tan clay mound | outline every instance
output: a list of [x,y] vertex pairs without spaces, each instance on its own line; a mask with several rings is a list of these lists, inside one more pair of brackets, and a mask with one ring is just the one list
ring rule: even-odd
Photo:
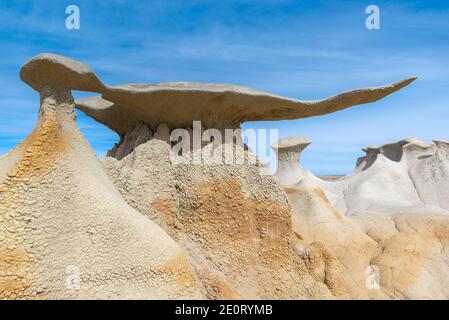
[[318,242],[325,246],[330,253],[336,257],[341,265],[341,272],[340,276],[348,289],[348,293],[347,298],[356,299],[382,299],[389,298],[383,292],[376,290],[370,290],[365,286],[366,276],[365,272],[370,263],[371,257],[379,254],[379,249],[376,242],[366,235],[359,225],[339,212],[328,200],[322,190],[317,186],[302,182],[295,186],[286,188],[285,189],[292,206],[292,224],[293,230],[309,241]]
[[449,266],[447,262],[449,257],[449,218],[445,216],[426,213],[417,214],[397,213],[389,215],[381,215],[377,214],[362,216],[355,218],[370,237],[377,241],[381,251],[377,256],[372,257],[371,264],[376,266],[380,271],[380,283],[382,290],[391,297],[397,299],[449,299]]
[[[290,207],[282,191],[278,188],[270,175],[260,175],[260,170],[268,170],[260,165],[217,165],[213,166],[188,164],[182,165],[173,165],[170,161],[171,146],[168,142],[158,138],[158,133],[146,143],[140,145],[131,153],[120,161],[110,157],[101,160],[107,171],[128,203],[161,225],[186,251],[199,277],[206,288],[208,299],[318,299],[342,297],[345,291],[344,286],[339,280],[338,267],[321,257],[322,247],[317,247],[313,251],[317,256],[319,266],[312,264],[308,266],[296,251],[296,245],[299,240],[292,231]],[[315,272],[320,274],[322,265],[335,272],[327,274],[325,283],[324,277],[314,277]]]
[[449,295],[449,267],[447,263],[449,256],[449,217],[426,213],[409,215],[405,213],[360,215],[356,217],[346,217],[333,207],[320,189],[303,183],[285,189],[292,203],[293,229],[307,239],[322,243],[328,250],[331,255],[336,256],[341,264],[343,282],[349,292],[348,296],[353,299],[448,299]]

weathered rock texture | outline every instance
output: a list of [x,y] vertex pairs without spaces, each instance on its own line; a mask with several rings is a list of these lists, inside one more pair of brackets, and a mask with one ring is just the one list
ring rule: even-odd
[[442,141],[430,144],[413,139],[407,139],[398,142],[376,147],[372,146],[364,149],[366,156],[358,159],[356,168],[353,173],[333,184],[329,184],[328,190],[342,200],[335,204],[348,214],[386,212],[432,212],[444,214],[449,214],[449,180],[448,143]]
[[[322,100],[310,101],[302,101],[274,95],[248,88],[232,85],[177,82],[179,83],[163,83],[155,85],[145,84],[127,84],[96,91],[102,94],[102,97],[95,97],[77,100],[77,108],[109,127],[120,134],[125,133],[129,128],[129,123],[136,119],[144,121],[153,127],[165,122],[170,128],[181,128],[192,125],[192,120],[200,120],[205,127],[211,128],[234,128],[247,121],[276,120],[282,120],[295,119],[327,114],[356,105],[374,102],[410,84],[416,78],[409,78],[383,87],[360,89],[348,92]],[[127,121],[121,121],[124,109],[133,116]]]
[[[296,245],[299,240],[292,231],[290,207],[284,194],[277,186],[270,175],[260,175],[260,170],[268,170],[257,165],[201,165],[187,164],[173,165],[170,161],[171,144],[158,138],[153,138],[149,141],[139,146],[130,154],[120,161],[110,157],[102,160],[104,166],[126,200],[136,209],[161,225],[186,251],[199,277],[207,289],[207,297],[232,299],[241,298],[263,298],[310,299],[331,298],[341,295],[344,287],[338,280],[339,275],[337,271],[327,275],[328,281],[334,283],[335,288],[326,286],[322,278],[315,278],[310,272],[307,266],[295,250]],[[320,248],[315,248],[316,254],[320,255]],[[334,270],[335,266],[331,264],[328,268]],[[323,265],[328,263],[320,258]]]
[[[447,186],[447,143],[442,141],[429,144],[410,139],[395,143],[365,148],[366,156],[358,160],[356,169],[352,174],[331,182],[318,179],[308,172],[307,176],[297,177],[297,184],[287,181],[285,188],[292,205],[293,229],[307,239],[322,242],[341,262],[350,278],[346,285],[355,284],[349,290],[352,298],[431,299],[447,299],[449,295],[449,285],[448,280],[449,218],[444,208],[449,190]],[[369,265],[379,270],[379,288],[371,288],[366,282]],[[288,163],[292,168],[291,158],[280,155],[279,159]],[[294,176],[297,170],[292,169],[290,174]],[[430,196],[425,199],[422,194]]]
[[[127,201],[138,210],[160,224],[188,252],[191,262],[208,291],[208,298],[318,298],[341,297],[347,294],[337,262],[319,244],[308,248],[313,257],[297,255],[297,245],[302,241],[292,232],[290,206],[284,194],[269,174],[260,175],[268,169],[258,164],[226,165],[199,165],[195,164],[175,165],[169,161],[171,146],[168,140],[169,131],[190,126],[194,120],[199,120],[205,128],[238,128],[242,122],[253,120],[273,120],[301,118],[329,113],[355,105],[375,101],[413,82],[413,78],[384,87],[357,90],[319,101],[299,101],[236,86],[192,83],[171,83],[155,85],[127,84],[102,91],[102,96],[77,100],[77,108],[114,130],[122,137],[119,145],[108,154],[113,157],[103,159],[104,166]],[[156,131],[155,136],[143,144],[135,138],[149,135],[141,133],[142,123],[147,125],[146,132]],[[195,159],[195,152],[208,151],[222,147],[222,143],[204,144],[190,156]],[[125,111],[130,114],[129,121],[121,121]],[[235,143],[234,148],[239,149],[245,147]],[[246,151],[247,159],[255,156]],[[163,126],[165,134],[158,134]]]
[[0,299],[83,299],[138,298],[143,299],[178,298],[201,298],[202,294],[194,273],[181,249],[160,227],[128,205],[106,175],[93,152],[74,123],[74,101],[69,89],[86,89],[86,83],[95,82],[90,72],[73,61],[65,60],[62,66],[38,58],[26,64],[21,73],[22,79],[40,92],[41,100],[38,121],[32,133],[20,144],[0,160]]
[[277,180],[280,185],[285,186],[298,183],[310,174],[300,165],[300,153],[312,142],[306,138],[300,137],[292,137],[279,140],[278,142],[272,145],[273,150],[275,151],[278,157],[278,165],[276,175]]
[[[382,215],[376,215],[385,220],[364,220],[360,222],[346,216],[350,202],[336,188],[328,187],[298,164],[299,154],[309,142],[304,139],[292,139],[276,145],[278,156],[289,162],[279,170],[286,193],[240,140],[227,144],[219,141],[192,144],[184,164],[171,161],[172,144],[170,134],[182,127],[192,134],[192,120],[200,120],[204,128],[216,128],[222,133],[225,128],[238,128],[243,121],[293,119],[325,114],[355,105],[376,101],[412,82],[413,78],[383,87],[356,90],[320,101],[300,101],[236,86],[192,83],[171,83],[155,85],[133,84],[111,87],[104,85],[89,68],[75,61],[46,53],[33,58],[22,69],[21,78],[42,94],[42,100],[38,123],[32,135],[0,161],[0,297],[11,298],[187,298],[322,299],[345,298],[398,298],[447,295],[444,280],[435,292],[422,288],[427,280],[436,282],[446,271],[436,245],[445,246],[444,224],[429,220],[420,232],[417,225],[393,223]],[[76,107],[118,133],[121,139],[101,162],[103,169],[74,123],[72,89],[97,92],[102,96],[76,101]],[[367,290],[365,269],[374,262],[383,269],[382,291]],[[211,163],[212,154],[227,154],[228,150],[240,151],[246,162],[229,164]],[[66,267],[79,267],[81,282],[80,290],[67,289]],[[436,177],[443,177],[446,169],[429,161],[424,170]],[[408,244],[408,237],[419,239],[420,247],[401,252]],[[438,157],[446,157],[445,144],[440,141]],[[444,205],[443,193],[430,201]],[[421,261],[426,266],[427,276],[420,276]],[[415,262],[403,267],[403,257]],[[340,212],[335,206],[339,201],[345,208]],[[202,163],[191,163],[192,159],[201,159]],[[437,180],[440,185],[445,186],[445,179]]]

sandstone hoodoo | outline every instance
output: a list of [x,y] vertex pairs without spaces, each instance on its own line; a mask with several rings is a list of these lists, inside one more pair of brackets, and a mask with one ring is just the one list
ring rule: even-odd
[[[311,295],[303,293],[309,286],[308,274],[292,269],[289,265],[298,263],[295,248],[290,239],[295,238],[290,227],[290,206],[284,194],[270,174],[261,175],[261,170],[269,171],[258,164],[209,166],[174,165],[168,161],[170,144],[155,137],[139,146],[126,157],[110,155],[121,161],[108,158],[103,160],[105,168],[129,203],[164,227],[186,250],[202,281],[209,284],[209,297],[228,297],[259,298],[263,297],[290,298]],[[193,120],[199,120],[205,128],[238,128],[244,121],[294,119],[326,114],[352,106],[376,101],[408,85],[415,78],[410,78],[384,87],[360,89],[319,101],[302,101],[278,96],[238,86],[194,83],[170,83],[154,85],[130,84],[114,87],[102,92],[102,96],[76,100],[77,108],[117,132],[121,137],[118,147],[127,143],[127,136],[134,136],[136,122],[144,122],[153,131],[163,124],[172,130],[191,126]],[[281,256],[288,257],[281,267],[276,267],[259,251],[268,252],[275,250]],[[335,281],[334,286],[328,288],[332,294],[339,296],[346,292],[335,277],[330,271],[326,281]],[[288,287],[282,286],[275,288],[276,277],[290,277],[297,285]],[[158,215],[154,208],[162,208],[168,212],[163,216]],[[225,239],[234,239],[238,244],[230,248]],[[337,264],[331,264],[329,270],[338,270]],[[238,263],[225,264],[218,262],[224,260]],[[248,270],[244,276],[235,270]],[[125,113],[129,115],[126,121],[121,120]],[[322,250],[319,245],[312,250]]]
[[[300,164],[300,155],[311,142],[305,138],[285,138],[272,146],[280,160],[275,178],[261,161],[238,163],[174,163],[171,159],[173,144],[169,136],[179,129],[198,134],[192,121],[200,121],[203,129],[237,129],[245,121],[296,119],[326,114],[357,105],[376,101],[408,85],[414,78],[377,88],[358,89],[323,100],[301,101],[232,85],[188,83],[105,85],[88,67],[74,60],[51,54],[41,54],[26,63],[20,73],[22,79],[41,94],[41,108],[35,129],[21,144],[0,159],[0,259],[0,293],[0,297],[13,298],[163,298],[256,299],[439,298],[449,296],[447,257],[448,206],[449,144],[443,140],[428,144],[410,139],[391,144],[366,148],[366,156],[359,159],[354,172],[335,181],[322,181]],[[74,107],[118,133],[120,140],[105,157],[98,160],[75,124]],[[189,145],[192,159],[230,142],[213,140]],[[73,101],[71,90],[95,92],[102,96]],[[232,147],[251,159],[258,159],[243,143],[232,140]],[[374,287],[367,283],[367,271],[374,273]]]
[[106,175],[95,155],[75,124],[74,101],[70,89],[84,90],[101,87],[95,76],[83,65],[64,58],[46,55],[39,56],[25,64],[20,74],[22,79],[39,92],[41,102],[37,124],[31,134],[18,146],[0,159],[0,299],[63,299],[67,298],[84,299],[136,298],[145,299],[178,298],[199,298],[203,297],[194,272],[181,249],[160,227],[128,205]]
[[309,173],[304,170],[300,164],[300,153],[312,142],[308,139],[303,137],[288,137],[280,140],[271,146],[273,150],[277,153],[278,163],[276,175],[277,181],[283,187],[301,182],[300,181]]

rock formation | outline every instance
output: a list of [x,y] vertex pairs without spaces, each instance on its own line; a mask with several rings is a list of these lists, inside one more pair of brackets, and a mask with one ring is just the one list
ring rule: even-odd
[[95,155],[75,124],[74,103],[70,89],[85,90],[99,84],[92,72],[79,63],[60,57],[42,56],[31,60],[24,66],[20,74],[22,79],[39,92],[41,99],[38,122],[30,135],[20,144],[0,160],[0,299],[110,299],[137,298],[141,299],[182,298],[202,298],[202,292],[194,273],[181,249],[161,228],[128,205],[106,175]]
[[306,138],[296,137],[283,139],[272,145],[273,150],[277,153],[278,159],[278,165],[276,174],[277,182],[282,186],[286,186],[297,183],[310,174],[303,169],[300,163],[300,153],[312,142]]
[[[174,83],[163,83],[154,85],[146,84],[128,84],[96,90],[91,90],[102,94],[102,97],[95,97],[77,100],[77,108],[120,134],[124,134],[130,127],[129,124],[137,119],[149,124],[153,128],[160,123],[165,123],[171,128],[183,128],[192,125],[193,120],[200,120],[205,128],[234,128],[247,121],[279,120],[297,119],[327,114],[353,106],[377,101],[413,82],[417,78],[410,78],[383,87],[360,89],[348,92],[322,100],[302,101],[274,95],[248,88],[232,85],[178,82]],[[127,113],[127,120],[122,121],[125,109]]]
[[[276,177],[281,186],[286,187],[297,184],[307,177],[309,183],[313,183],[323,189],[326,195],[339,210],[347,215],[366,213],[411,212],[430,212],[442,214],[449,214],[448,205],[449,181],[448,142],[442,141],[436,141],[430,144],[414,139],[406,139],[400,141],[379,146],[370,146],[363,149],[366,155],[357,160],[356,168],[351,173],[332,182],[319,179],[300,165],[298,155],[282,150],[279,154],[279,167]],[[289,143],[289,141],[300,141],[306,138],[284,138],[278,143]]]
[[334,193],[345,194],[344,199],[348,214],[364,212],[431,212],[441,214],[449,214],[447,198],[449,191],[449,167],[447,149],[447,143],[442,141],[429,144],[415,139],[406,139],[398,142],[376,147],[369,147],[364,149],[366,156],[358,159],[356,169],[344,179],[339,180],[335,187],[331,188]]
[[[430,146],[411,141],[367,149],[367,156],[360,159],[353,174],[333,182],[323,181],[299,165],[300,152],[311,142],[304,138],[291,138],[274,145],[280,161],[277,179],[270,175],[267,167],[258,160],[237,136],[230,142],[215,138],[247,121],[295,119],[330,113],[352,106],[376,101],[408,85],[414,77],[383,87],[356,90],[318,101],[300,101],[237,86],[199,83],[129,84],[113,87],[103,84],[89,68],[76,61],[56,55],[44,54],[31,59],[22,69],[21,78],[41,94],[41,107],[36,128],[28,138],[0,160],[0,298],[163,298],[294,299],[397,298],[447,297],[449,285],[443,279],[449,271],[445,265],[446,217],[426,214],[421,208],[444,210],[447,206],[448,144],[440,141]],[[108,156],[98,161],[74,122],[74,106],[119,134],[121,140],[108,152]],[[173,134],[179,138],[180,128],[189,140],[186,162],[173,162]],[[380,288],[372,290],[366,285],[367,271],[374,271],[381,270]],[[210,162],[214,155],[226,155],[243,154],[243,162]],[[70,90],[92,91],[102,95],[73,102]],[[79,289],[67,284],[74,270],[79,272]],[[412,217],[397,209],[419,208]],[[196,132],[192,121],[201,121],[202,131]],[[396,198],[389,198],[391,192],[403,192]]]
[[[247,298],[292,298],[326,296],[328,291],[337,296],[344,295],[343,285],[333,278],[340,277],[339,272],[319,276],[320,281],[329,284],[324,292],[316,283],[316,278],[303,271],[297,271],[305,266],[295,253],[297,241],[291,229],[290,207],[284,194],[269,174],[260,175],[260,171],[268,170],[260,164],[218,165],[174,164],[169,161],[171,146],[167,139],[154,137],[140,146],[123,158],[112,150],[110,154],[113,158],[103,159],[105,168],[128,203],[160,224],[186,251],[206,287],[210,298],[236,297]],[[205,128],[238,128],[243,121],[294,119],[329,113],[355,105],[376,101],[412,82],[412,78],[384,87],[357,90],[319,101],[299,101],[236,86],[192,83],[169,83],[156,85],[128,84],[101,91],[103,96],[77,100],[77,108],[117,132],[121,137],[118,147],[129,144],[126,136],[135,136],[136,124],[142,122],[149,126],[148,130],[159,131],[161,124],[173,130],[190,126],[198,119]],[[195,153],[213,148],[212,144],[205,144],[189,156],[195,159]],[[297,285],[283,285],[282,277]],[[125,112],[130,115],[127,121],[119,121]],[[323,265],[330,264],[331,259],[321,257]],[[338,269],[336,262],[327,269]],[[232,148],[241,149],[244,145],[236,144]],[[255,157],[246,150],[246,158]],[[313,250],[325,250],[318,244]],[[158,214],[161,210],[167,212],[162,216]],[[276,260],[283,263],[277,265]]]
[[[448,174],[447,142],[437,141],[432,145],[412,139],[407,139],[395,143],[365,148],[366,156],[358,159],[356,169],[349,175],[332,182],[320,180],[292,161],[292,157],[286,154],[279,153],[279,168],[290,168],[281,172],[279,181],[284,184],[286,192],[291,202],[293,229],[307,239],[324,243],[331,253],[337,257],[351,278],[347,285],[353,283],[357,285],[350,288],[351,296],[357,298],[361,297],[403,299],[447,299],[449,292],[447,277],[449,270],[447,263],[449,244],[447,236],[449,232],[449,218],[446,209]],[[378,288],[371,288],[362,286],[370,270],[378,270]],[[301,141],[305,138],[290,138],[279,141],[278,145],[286,144],[290,141]],[[297,176],[298,167],[308,175]],[[295,177],[296,183],[291,180],[282,180],[286,176]]]

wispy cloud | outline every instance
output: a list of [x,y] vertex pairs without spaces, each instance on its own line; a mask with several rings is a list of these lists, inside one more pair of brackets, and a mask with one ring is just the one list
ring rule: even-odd
[[[31,1],[1,1],[0,6],[0,87],[4,88],[0,93],[0,153],[25,137],[31,129],[38,109],[38,96],[17,78],[20,66],[30,57],[41,52],[53,52],[73,57],[90,65],[106,83],[188,81],[235,83],[301,99],[318,99],[358,87],[379,85],[417,74],[419,80],[402,91],[373,105],[355,108],[324,117],[272,123],[251,123],[244,126],[266,126],[278,128],[281,136],[302,135],[310,137],[314,142],[304,154],[304,164],[317,173],[341,173],[350,171],[362,147],[368,144],[383,143],[412,135],[422,139],[447,138],[447,110],[449,75],[449,26],[447,1],[401,1],[397,3],[381,0],[376,3],[381,8],[382,30],[369,32],[364,26],[364,4],[359,1],[229,1],[119,1],[95,2],[84,0],[76,1],[81,10],[81,30],[68,32],[65,28],[65,3],[49,0]],[[97,152],[102,155],[117,138],[114,133],[80,114],[78,124]]]

